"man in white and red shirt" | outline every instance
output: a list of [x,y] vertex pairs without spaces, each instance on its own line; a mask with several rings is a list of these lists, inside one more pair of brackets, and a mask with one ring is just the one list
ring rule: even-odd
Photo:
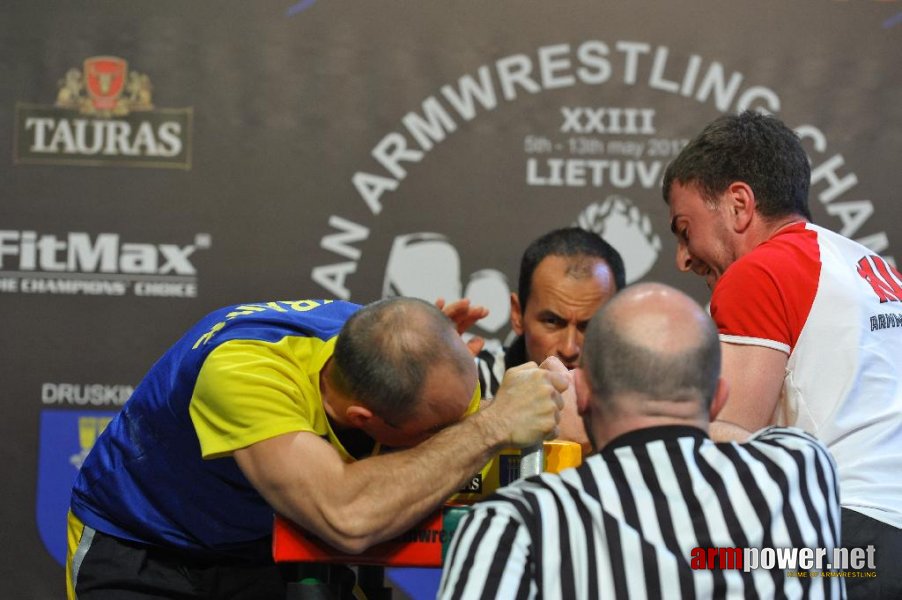
[[730,399],[710,429],[712,438],[719,441],[742,440],[751,432],[770,424],[797,425],[821,439],[834,454],[839,470],[842,513],[842,547],[876,547],[876,577],[847,579],[849,597],[902,598],[902,574],[894,566],[902,552],[902,275],[867,247],[811,223],[807,201],[811,167],[796,134],[776,118],[750,112],[720,117],[705,128],[668,167],[663,182],[664,197],[670,207],[672,229],[677,238],[677,268],[703,276],[712,292],[711,313],[719,329],[723,353],[723,374],[730,387]]

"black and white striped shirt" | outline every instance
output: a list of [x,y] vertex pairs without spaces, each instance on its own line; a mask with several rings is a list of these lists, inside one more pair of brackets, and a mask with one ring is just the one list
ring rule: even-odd
[[492,399],[497,393],[506,370],[527,362],[526,350],[524,337],[520,336],[508,347],[497,346],[487,343],[485,348],[478,354],[475,360],[477,366],[478,378],[483,399]]
[[473,507],[457,529],[445,563],[439,598],[497,598],[594,599],[605,598],[842,598],[845,594],[841,577],[799,577],[779,569],[692,570],[691,561],[695,548],[826,548],[830,558],[839,543],[840,512],[835,463],[825,447],[800,429],[769,428],[755,434],[748,443],[714,443],[699,429],[682,425],[637,430],[619,437],[578,468],[519,481]]

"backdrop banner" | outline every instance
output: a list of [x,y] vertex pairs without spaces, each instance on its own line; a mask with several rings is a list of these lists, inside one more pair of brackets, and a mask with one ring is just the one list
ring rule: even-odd
[[[719,2],[713,0],[529,2],[518,0],[436,2],[320,0],[104,2],[63,3],[34,0],[0,4],[0,243],[0,301],[4,350],[0,364],[5,492],[0,502],[7,559],[0,562],[0,598],[62,598],[66,508],[71,482],[93,441],[154,361],[195,319],[224,304],[300,298],[341,298],[363,303],[388,295],[473,299],[492,311],[473,331],[497,345],[509,340],[509,293],[515,289],[519,258],[527,243],[550,229],[575,224],[598,232],[623,253],[629,282],[656,280],[677,286],[705,304],[709,293],[700,279],[675,270],[675,245],[659,184],[666,166],[692,135],[718,115],[752,108],[775,113],[800,134],[812,165],[811,207],[815,222],[857,240],[892,262],[902,251],[902,76],[902,13],[898,2],[823,0]],[[433,595],[436,573],[397,574],[398,597]]]

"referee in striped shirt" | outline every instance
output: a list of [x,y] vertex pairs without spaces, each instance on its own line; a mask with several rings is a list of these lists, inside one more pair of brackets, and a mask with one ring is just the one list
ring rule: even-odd
[[[799,429],[769,428],[749,435],[744,443],[713,443],[707,435],[708,423],[726,402],[727,390],[720,373],[720,349],[716,328],[702,308],[682,292],[660,284],[637,284],[619,293],[590,321],[580,370],[575,371],[575,387],[596,452],[578,468],[523,480],[474,506],[458,527],[446,560],[439,595],[441,599],[496,598],[593,599],[612,598],[845,598],[843,579],[800,570],[755,568],[717,559],[720,550],[802,548],[825,549],[829,558],[839,545],[840,511],[835,466],[826,448]],[[729,554],[741,564],[743,553]]]

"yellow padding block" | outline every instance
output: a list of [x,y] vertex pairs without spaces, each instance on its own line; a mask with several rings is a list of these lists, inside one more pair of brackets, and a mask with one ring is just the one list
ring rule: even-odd
[[553,440],[544,442],[544,472],[559,473],[565,469],[580,466],[582,459],[581,445],[574,442]]

